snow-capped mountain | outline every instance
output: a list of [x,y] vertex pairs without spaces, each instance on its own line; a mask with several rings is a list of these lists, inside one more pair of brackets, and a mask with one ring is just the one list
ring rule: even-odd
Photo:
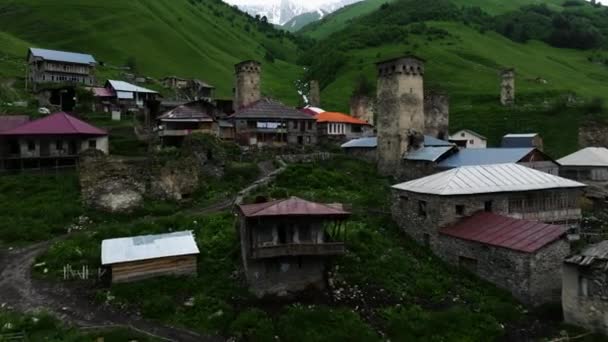
[[223,0],[231,5],[237,5],[240,9],[254,16],[257,15],[266,17],[270,23],[277,25],[284,25],[292,19],[306,13],[318,13],[320,19],[327,14],[348,5],[362,0],[316,0],[311,1],[301,0]]

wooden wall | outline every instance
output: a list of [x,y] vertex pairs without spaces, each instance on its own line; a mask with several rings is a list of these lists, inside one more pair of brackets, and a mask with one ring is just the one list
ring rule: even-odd
[[111,265],[112,279],[112,283],[130,282],[159,276],[176,275],[197,275],[197,255],[189,255],[184,256],[170,257],[138,261]]

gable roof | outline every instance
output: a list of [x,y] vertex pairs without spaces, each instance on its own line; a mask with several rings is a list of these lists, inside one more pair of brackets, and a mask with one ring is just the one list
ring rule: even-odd
[[563,166],[603,166],[608,167],[608,149],[603,147],[588,147],[574,153],[564,157],[558,160],[558,163]]
[[427,147],[439,147],[454,146],[454,144],[447,141],[436,138],[432,136],[426,135],[424,137],[424,146]]
[[350,215],[350,213],[335,205],[317,203],[309,201],[296,197],[290,197],[290,198],[262,203],[243,205],[239,205],[239,208],[245,217],[260,217],[283,216],[331,216],[346,217]]
[[146,93],[158,94],[158,92],[126,82],[117,80],[108,80],[107,82],[115,91],[120,92]]
[[115,95],[115,93],[111,90],[113,89],[102,87],[91,87],[93,88],[89,88],[93,94],[94,97],[114,97]]
[[533,139],[539,135],[536,133],[527,133],[525,134],[508,134],[503,136],[501,146],[507,148],[517,148],[534,147],[534,143]]
[[464,166],[393,186],[394,189],[426,194],[445,196],[509,192],[515,192],[564,188],[584,188],[584,184],[556,176],[516,164],[494,164],[492,165]]
[[446,168],[452,168],[464,166],[481,165],[508,163],[517,163],[519,162],[536,149],[532,148],[486,148],[484,149],[461,149],[456,153],[449,157],[439,163],[439,167]]
[[102,265],[106,265],[159,258],[175,256],[192,255],[199,254],[199,250],[193,235],[191,231],[183,231],[174,233],[131,237],[102,240],[101,255]]
[[7,131],[0,132],[0,135],[82,135],[101,136],[108,135],[106,131],[96,127],[63,112],[58,112],[36,120],[31,121]]
[[41,58],[45,60],[73,63],[76,64],[86,64],[88,65],[97,63],[93,56],[89,54],[85,54],[65,51],[42,49],[38,48],[29,48],[28,55]]
[[29,116],[23,115],[3,115],[1,116],[0,117],[0,132],[11,130],[24,124],[28,122],[29,120]]
[[299,110],[307,114],[314,116],[321,113],[325,112],[326,111],[320,108],[316,107],[314,107],[309,105],[302,108]]
[[316,115],[315,117],[318,123],[323,123],[327,122],[334,123],[344,123],[358,125],[363,125],[370,126],[370,124],[365,121],[358,119],[346,114],[337,112],[323,112]]
[[162,121],[185,121],[208,122],[212,122],[215,120],[214,117],[213,109],[209,103],[205,104],[197,104],[196,102],[178,106],[168,111],[156,118]]
[[250,105],[237,110],[233,117],[239,119],[287,119],[310,120],[316,120],[311,116],[306,114],[294,108],[287,106],[276,100],[268,98],[264,98]]
[[367,137],[363,138],[359,138],[351,140],[341,145],[341,148],[376,148],[377,146],[377,137]]
[[424,147],[420,149],[406,155],[404,159],[408,160],[421,161],[428,161],[435,162],[447,153],[457,147],[451,146],[432,146],[430,147]]
[[459,134],[457,133],[466,132],[468,133],[484,140],[486,140],[488,139],[484,136],[474,131],[467,129],[464,129],[460,130],[449,136],[451,140],[453,136],[454,137],[453,140],[457,140],[456,134],[457,135]]
[[486,212],[479,212],[470,217],[465,218],[451,226],[440,230],[441,234],[457,238],[526,253],[533,253],[539,250],[553,242],[558,240],[565,235],[567,231],[566,227],[548,224],[540,222],[518,219],[513,218]]

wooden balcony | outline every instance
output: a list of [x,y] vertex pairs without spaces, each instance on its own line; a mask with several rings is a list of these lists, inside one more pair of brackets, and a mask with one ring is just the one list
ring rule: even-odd
[[251,257],[254,259],[258,259],[288,256],[322,256],[341,255],[345,253],[346,249],[344,243],[340,242],[335,242],[331,243],[326,243],[318,244],[310,243],[288,244],[279,245],[254,247],[251,252]]

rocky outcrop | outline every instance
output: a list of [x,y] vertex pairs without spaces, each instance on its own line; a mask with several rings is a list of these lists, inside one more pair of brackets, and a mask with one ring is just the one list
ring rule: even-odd
[[593,120],[583,123],[579,128],[579,148],[592,147],[608,147],[608,123],[598,120]]

